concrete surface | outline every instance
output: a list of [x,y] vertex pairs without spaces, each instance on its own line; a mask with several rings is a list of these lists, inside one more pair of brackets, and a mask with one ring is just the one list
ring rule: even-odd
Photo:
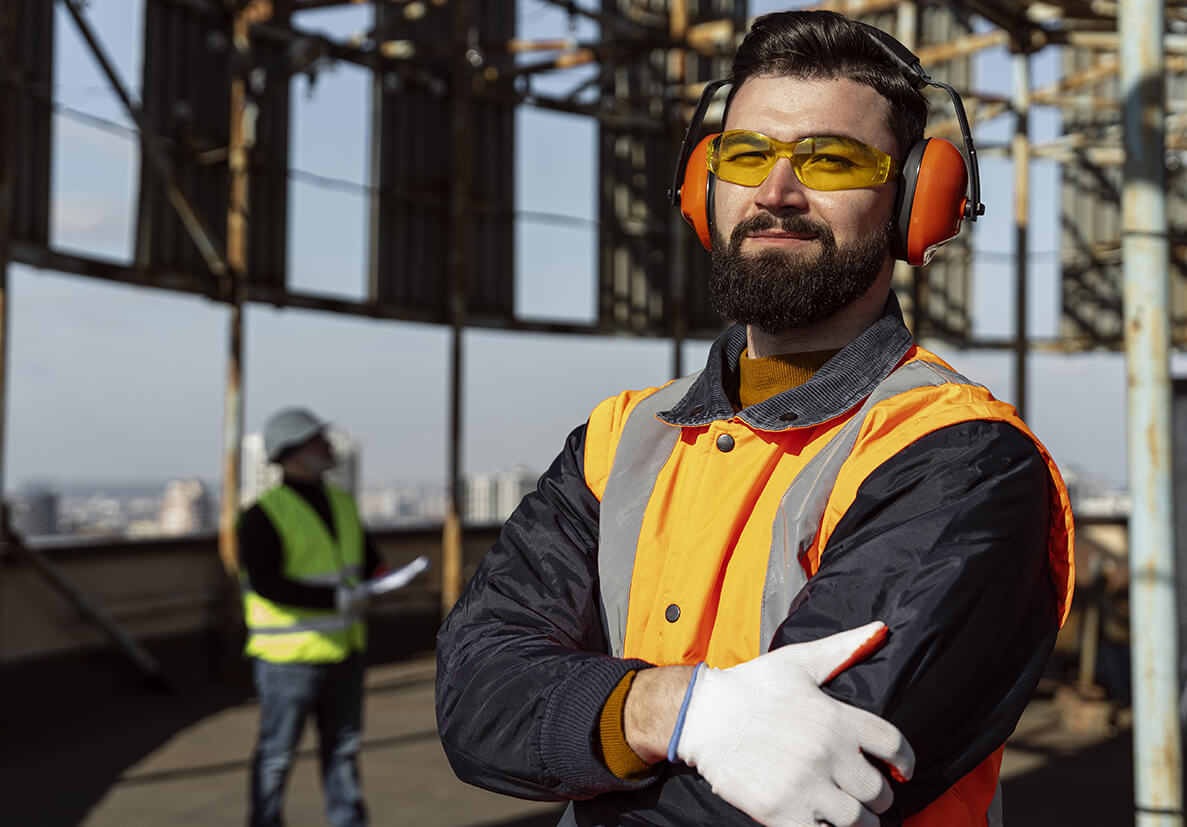
[[[115,693],[91,693],[86,684],[60,687],[54,697],[25,698],[24,714],[14,705],[11,685],[0,732],[0,823],[8,827],[53,827],[78,824],[94,827],[233,825],[245,823],[248,759],[253,745],[256,711],[245,677],[164,693],[136,689]],[[370,668],[362,765],[365,790],[374,825],[552,827],[559,812],[558,805],[521,801],[484,792],[455,780],[436,737],[432,700],[434,660],[424,653]],[[1133,824],[1129,731],[1081,735],[1065,731],[1055,700],[1041,697],[1033,701],[1006,753],[1003,775],[1007,822],[1011,827]],[[312,738],[307,737],[290,782],[287,812],[291,827],[325,825]]]

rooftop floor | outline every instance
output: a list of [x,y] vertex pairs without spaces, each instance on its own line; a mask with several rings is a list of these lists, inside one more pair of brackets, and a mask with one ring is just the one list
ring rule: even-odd
[[[76,702],[30,703],[36,714],[6,716],[0,750],[0,821],[12,827],[172,825],[182,827],[244,823],[249,760],[258,712],[243,678],[166,693],[126,692],[98,698],[77,686]],[[560,807],[490,794],[459,782],[448,766],[436,734],[433,707],[434,657],[424,653],[372,668],[368,672],[362,771],[373,825],[552,827]],[[1010,827],[1058,824],[1105,825],[1133,824],[1130,731],[1123,729],[1110,735],[1080,735],[1064,730],[1056,703],[1048,696],[1033,701],[1006,753],[1003,772],[1006,813]],[[287,812],[290,827],[324,825],[312,732],[308,732],[290,782]]]

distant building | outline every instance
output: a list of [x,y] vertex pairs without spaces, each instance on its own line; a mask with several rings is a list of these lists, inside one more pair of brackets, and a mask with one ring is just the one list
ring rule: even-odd
[[10,513],[11,525],[15,532],[23,537],[44,536],[57,534],[58,510],[58,495],[49,489],[35,488],[14,495],[10,501]]
[[363,491],[358,502],[360,516],[367,525],[382,525],[395,522],[399,514],[400,500],[398,491],[392,486]]
[[361,448],[358,442],[349,438],[345,432],[332,428],[326,431],[326,436],[331,445],[336,461],[335,467],[324,475],[325,481],[352,494],[357,497],[359,493],[359,481],[361,473]]
[[160,533],[169,536],[179,536],[205,532],[214,529],[214,511],[210,495],[205,485],[196,478],[173,480],[167,484],[161,503],[158,520]]
[[[245,436],[242,445],[241,505],[245,507],[254,503],[263,493],[280,484],[283,474],[279,465],[268,461],[262,434],[253,433]],[[359,443],[351,439],[342,431],[331,427],[325,432],[336,459],[336,466],[323,477],[329,483],[357,495],[361,468],[361,451]]]
[[240,500],[244,507],[250,506],[264,493],[280,483],[282,476],[280,466],[269,462],[265,451],[263,435],[258,433],[251,433],[244,437],[242,445],[242,470]]
[[500,523],[506,520],[520,503],[524,496],[535,489],[538,477],[536,473],[522,466],[518,466],[508,470],[477,474],[466,478],[464,487],[463,520],[472,523]]

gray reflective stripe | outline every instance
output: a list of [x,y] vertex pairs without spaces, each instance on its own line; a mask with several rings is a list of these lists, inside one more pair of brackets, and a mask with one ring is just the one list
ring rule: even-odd
[[335,586],[347,579],[357,580],[363,571],[360,565],[347,565],[337,571],[321,574],[298,576],[288,578],[303,585],[322,586]]
[[987,827],[1004,827],[1003,812],[1002,789],[999,779],[994,796],[987,811]]
[[273,626],[263,627],[248,625],[249,632],[254,635],[277,635],[310,632],[346,632],[353,623],[358,622],[361,618],[355,615],[336,615],[338,616],[309,619],[282,626]]
[[681,432],[681,428],[658,421],[654,415],[670,408],[682,398],[700,373],[676,380],[640,402],[629,415],[621,433],[600,507],[598,565],[603,629],[612,654],[620,658],[623,652],[631,576],[645,512],[660,471],[668,459]]
[[[624,425],[601,504],[599,550],[600,599],[607,642],[613,655],[623,656],[630,585],[644,515],[659,474],[678,440],[680,429],[657,420],[654,415],[675,405],[696,379],[696,374],[676,381],[639,403]],[[866,416],[873,407],[899,394],[923,387],[955,383],[976,386],[958,373],[939,365],[916,359],[894,371],[876,386],[857,413],[799,473],[781,500],[774,522],[760,621],[760,646],[764,652],[806,578],[799,560],[800,553],[812,545],[841,467],[852,451]]]
[[924,386],[937,386],[952,381],[968,384],[959,374],[930,363],[913,361],[893,372],[876,387],[859,410],[798,473],[781,500],[772,528],[772,537],[761,611],[760,650],[766,652],[778,626],[786,619],[791,602],[808,579],[798,558],[812,546],[841,468],[851,453],[866,417],[874,406],[902,393]]

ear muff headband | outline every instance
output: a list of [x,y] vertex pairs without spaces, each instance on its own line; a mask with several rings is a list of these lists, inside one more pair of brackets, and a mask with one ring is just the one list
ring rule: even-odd
[[900,69],[910,82],[919,90],[928,85],[944,90],[952,101],[968,159],[965,173],[971,185],[970,196],[963,204],[962,217],[970,221],[976,221],[978,217],[984,214],[985,207],[980,200],[980,188],[979,166],[974,142],[963,103],[958,93],[949,85],[932,79],[924,70],[918,57],[891,35],[871,25],[856,20],[851,21],[862,27]]

